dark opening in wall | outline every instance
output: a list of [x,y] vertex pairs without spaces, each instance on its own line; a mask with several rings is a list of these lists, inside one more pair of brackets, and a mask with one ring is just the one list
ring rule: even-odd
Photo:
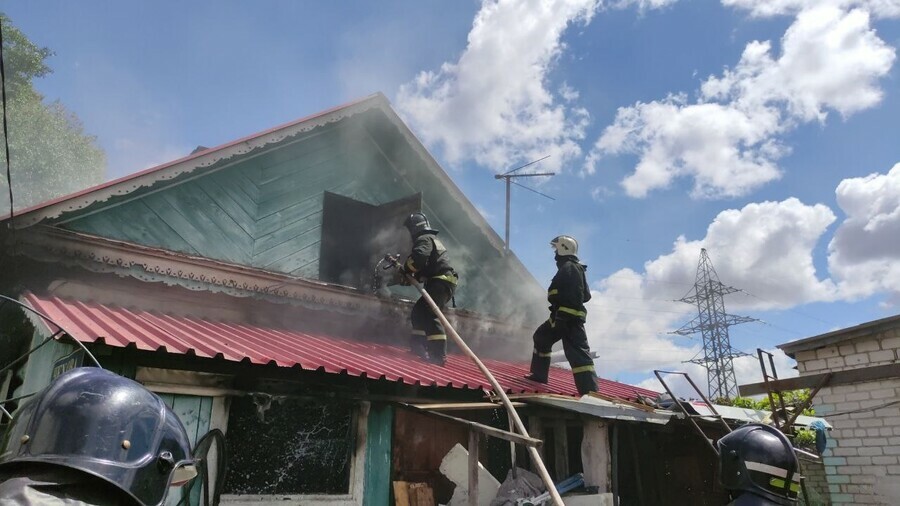
[[404,221],[409,214],[421,210],[422,198],[420,193],[381,205],[373,205],[329,192],[324,192],[322,236],[319,265],[320,269],[319,280],[357,288],[367,291],[371,289],[373,270],[378,261],[387,253],[406,253],[411,246],[409,235],[403,226]]
[[224,494],[252,494],[256,495],[345,494],[349,493],[349,482],[355,435],[353,419],[356,406],[347,402],[298,399],[258,398],[246,397],[233,398],[230,408],[226,441],[228,456],[228,472],[224,488]]

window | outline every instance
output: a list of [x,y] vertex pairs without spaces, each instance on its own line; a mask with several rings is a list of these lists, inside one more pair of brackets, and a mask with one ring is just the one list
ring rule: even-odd
[[267,495],[350,494],[351,461],[355,442],[354,406],[351,402],[314,400],[261,396],[243,396],[232,399],[226,439],[229,463],[224,493],[240,495]]

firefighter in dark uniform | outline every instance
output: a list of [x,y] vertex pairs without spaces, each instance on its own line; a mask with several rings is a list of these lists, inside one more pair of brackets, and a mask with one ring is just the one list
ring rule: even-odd
[[[446,248],[436,236],[438,231],[432,229],[425,215],[421,213],[413,213],[406,219],[404,226],[408,229],[413,241],[412,251],[402,266],[405,272],[424,284],[424,288],[441,311],[453,297],[459,278],[450,264]],[[415,304],[411,312],[412,331],[410,346],[412,352],[432,363],[444,365],[446,358],[446,334],[443,325],[431,309],[423,296]]]
[[800,485],[799,465],[792,445],[785,435],[771,426],[753,423],[745,425],[720,438],[717,443],[720,459],[720,482],[731,494],[733,500],[727,506],[790,506],[798,504]]
[[562,340],[565,354],[572,369],[576,386],[580,395],[597,390],[594,363],[591,357],[584,326],[586,318],[586,310],[584,305],[591,297],[585,274],[586,266],[580,263],[577,256],[577,241],[572,237],[563,235],[553,239],[550,244],[554,249],[558,271],[552,280],[548,290],[548,300],[550,304],[550,318],[538,327],[533,336],[534,348],[530,372],[525,378],[546,384],[550,365],[551,347],[558,341]]
[[32,506],[39,505],[78,506],[158,506],[164,503],[170,487],[186,483],[197,474],[187,434],[180,420],[161,399],[138,383],[100,368],[85,367],[71,370],[61,375],[42,391],[24,403],[15,413],[6,433],[0,441],[0,505]]

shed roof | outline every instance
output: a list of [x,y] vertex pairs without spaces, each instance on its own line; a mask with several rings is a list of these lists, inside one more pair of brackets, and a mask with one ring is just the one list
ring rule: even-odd
[[[85,343],[100,342],[116,347],[132,346],[140,350],[187,354],[236,362],[248,361],[254,364],[274,364],[280,367],[298,367],[302,369],[417,385],[490,391],[492,387],[473,362],[460,355],[449,355],[446,367],[429,364],[409,354],[405,347],[346,339],[285,329],[268,328],[238,323],[189,318],[70,299],[26,293],[22,296],[25,303],[52,319],[74,338]],[[529,363],[494,360],[482,360],[508,393],[548,393],[576,396],[577,392],[570,371],[551,367],[549,382],[545,385],[525,380],[523,376],[528,372]],[[599,379],[599,391],[608,396],[631,400],[640,395],[654,397],[657,392],[604,379]],[[57,331],[41,319],[37,326],[43,331]]]

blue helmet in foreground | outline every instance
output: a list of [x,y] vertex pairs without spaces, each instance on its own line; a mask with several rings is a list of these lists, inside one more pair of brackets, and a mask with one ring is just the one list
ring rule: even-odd
[[156,395],[138,383],[100,368],[86,367],[66,372],[28,401],[15,413],[5,437],[0,442],[0,472],[21,465],[38,463],[69,468],[95,476],[115,486],[144,506],[156,506],[163,503],[170,486],[185,483],[196,475],[188,437],[184,427],[173,411]]

